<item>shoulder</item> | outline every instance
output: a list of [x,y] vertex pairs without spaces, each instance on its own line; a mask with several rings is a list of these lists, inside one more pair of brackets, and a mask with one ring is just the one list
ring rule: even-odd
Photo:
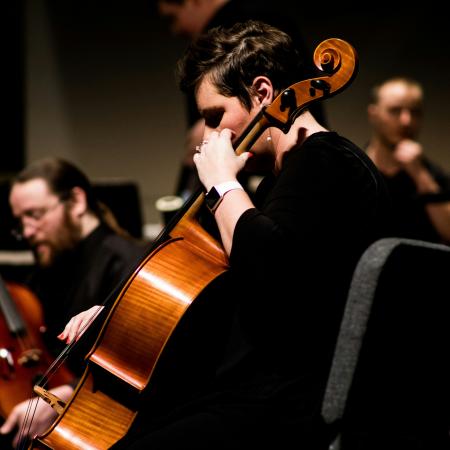
[[335,132],[319,132],[310,136],[298,147],[293,150],[286,161],[287,167],[291,166],[293,168],[287,170],[295,171],[296,170],[310,177],[332,183],[333,181],[339,185],[353,185],[356,183],[373,184],[376,186],[383,184],[381,176],[372,161],[363,150],[351,141]]
[[94,259],[100,264],[104,265],[115,261],[124,263],[125,264],[136,261],[138,258],[143,256],[146,248],[147,247],[136,240],[119,235],[104,225],[102,225],[90,235],[83,244],[82,253],[85,259]]
[[331,159],[332,160],[345,158],[346,159],[354,159],[363,161],[365,163],[370,161],[370,159],[361,148],[351,141],[335,132],[331,131],[332,132],[318,132],[311,135],[298,147],[300,153],[308,154],[315,158],[323,160]]
[[122,236],[113,233],[109,233],[104,237],[89,263],[91,267],[95,267],[98,274],[102,274],[103,280],[110,280],[105,284],[114,284],[125,275],[131,274],[142,262],[146,252],[146,247]]
[[143,256],[146,246],[142,243],[139,242],[114,233],[110,233],[105,236],[102,245],[104,249],[112,254],[120,256],[121,255],[128,257],[128,256],[132,257],[137,256],[135,257]]

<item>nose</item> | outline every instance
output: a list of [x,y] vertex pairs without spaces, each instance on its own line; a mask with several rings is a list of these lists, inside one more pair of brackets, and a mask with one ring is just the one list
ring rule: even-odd
[[29,239],[35,235],[37,228],[36,226],[31,223],[26,223],[28,222],[24,221],[22,223],[22,236],[26,239],[28,240]]
[[400,116],[400,122],[404,125],[410,125],[412,121],[412,114],[410,110],[408,109],[402,109]]

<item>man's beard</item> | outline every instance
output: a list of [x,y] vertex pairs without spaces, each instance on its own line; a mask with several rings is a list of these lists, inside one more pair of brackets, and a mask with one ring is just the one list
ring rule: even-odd
[[[38,242],[32,244],[33,253],[39,266],[47,268],[53,266],[60,257],[74,249],[77,246],[81,239],[81,226],[74,223],[67,209],[64,210],[63,222],[57,235],[51,239]],[[43,253],[40,253],[37,248],[40,245],[45,245],[47,252]]]

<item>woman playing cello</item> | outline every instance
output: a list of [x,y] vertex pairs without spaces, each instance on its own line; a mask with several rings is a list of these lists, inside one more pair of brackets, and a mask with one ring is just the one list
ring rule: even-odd
[[[268,127],[251,146],[251,152],[235,153],[233,146],[249,124],[286,88],[305,77],[289,37],[279,30],[258,22],[249,22],[226,29],[213,29],[190,46],[180,64],[180,84],[183,89],[195,91],[198,108],[205,121],[204,141],[199,145],[194,161],[206,192],[205,201],[217,225],[224,249],[229,258],[230,270],[217,283],[234,310],[225,337],[227,345],[215,355],[217,362],[212,379],[195,387],[189,394],[176,398],[177,392],[164,401],[143,403],[128,434],[111,448],[117,449],[206,449],[289,448],[292,441],[298,448],[313,449],[326,448],[319,407],[324,388],[339,323],[352,273],[359,256],[370,243],[382,236],[388,203],[383,183],[372,163],[358,147],[343,137],[318,125],[306,107],[293,117],[289,128],[283,131],[275,126]],[[257,189],[254,203],[238,182],[238,174],[245,169],[268,173]],[[72,318],[61,337],[71,340],[88,317],[88,313]],[[281,109],[295,109],[297,99],[287,94]],[[216,301],[212,291],[210,301]]]

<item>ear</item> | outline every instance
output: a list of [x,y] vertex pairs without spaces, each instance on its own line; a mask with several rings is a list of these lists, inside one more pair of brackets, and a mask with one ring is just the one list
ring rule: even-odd
[[87,199],[85,191],[79,187],[74,187],[71,191],[70,204],[71,202],[71,214],[76,218],[83,216],[86,212],[88,208]]
[[261,107],[269,105],[272,101],[274,96],[274,89],[271,81],[268,77],[262,76],[257,76],[253,81],[252,85],[252,89],[254,93],[254,98],[257,105],[258,103]]

